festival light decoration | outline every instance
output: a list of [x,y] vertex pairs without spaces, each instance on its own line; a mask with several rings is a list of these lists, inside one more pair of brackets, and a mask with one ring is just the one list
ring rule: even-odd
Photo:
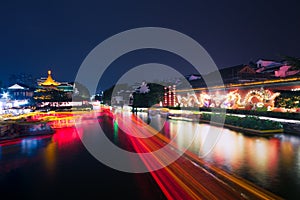
[[[218,107],[230,109],[244,108],[247,106],[255,107],[257,103],[261,103],[258,105],[262,105],[271,110],[274,108],[274,102],[275,98],[281,94],[279,92],[273,93],[269,90],[266,90],[262,88],[259,90],[251,90],[246,94],[242,101],[242,96],[239,92],[239,90],[234,90],[224,95],[206,94],[208,93],[203,92],[199,94],[198,98],[196,94],[189,94],[188,92],[186,97],[182,97],[181,95],[176,96],[180,105],[189,106],[193,107],[193,106],[197,105],[200,107]],[[258,102],[253,102],[253,98],[257,98]]]
[[2,97],[2,98],[7,99],[8,99],[9,95],[9,93],[7,92],[3,92]]

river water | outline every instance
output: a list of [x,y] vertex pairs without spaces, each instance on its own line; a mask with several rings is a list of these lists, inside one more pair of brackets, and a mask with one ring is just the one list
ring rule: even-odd
[[[14,197],[36,199],[42,199],[46,196],[50,198],[86,198],[103,197],[109,195],[113,199],[121,194],[126,199],[166,199],[152,178],[150,174],[131,174],[117,171],[106,166],[97,161],[84,147],[79,139],[80,135],[88,134],[90,129],[90,123],[85,123],[83,130],[71,128],[59,128],[54,135],[34,137],[19,139],[0,144],[0,193]],[[231,173],[238,175],[286,199],[295,199],[299,193],[300,185],[300,137],[286,134],[278,134],[268,138],[252,136],[247,136],[241,133],[227,129],[213,128],[221,133],[212,149],[208,151],[203,143],[209,138],[211,126],[207,124],[201,124],[193,122],[166,120],[158,115],[150,118],[144,113],[138,113],[139,116],[154,127],[160,130],[165,136],[175,140],[179,147],[188,145],[192,140],[189,150],[211,163]],[[101,126],[113,140],[116,132],[121,131],[114,124],[112,120],[107,119],[101,122]],[[116,142],[125,145],[129,142],[119,138]],[[109,193],[112,189],[115,193]]]
[[268,137],[250,136],[239,132],[221,128],[213,127],[213,131],[219,131],[220,133],[214,147],[208,151],[204,143],[209,137],[212,127],[208,124],[201,124],[194,122],[175,120],[166,120],[158,115],[150,118],[144,113],[137,114],[170,139],[174,139],[179,147],[185,147],[190,144],[189,150],[198,155],[205,160],[229,172],[244,178],[286,199],[294,199],[299,196],[300,182],[300,136],[285,134],[278,134]]
[[[39,136],[16,139],[0,143],[0,192],[3,199],[71,199],[117,199],[121,196],[125,199],[143,199],[147,200],[160,199],[165,200],[166,198],[152,177],[149,173],[138,174],[121,172],[111,168],[103,164],[94,158],[86,149],[83,145],[79,136],[89,135],[89,131],[93,129],[91,124],[88,120],[83,122],[81,128],[68,127],[56,129],[56,132],[52,135]],[[113,137],[114,127],[112,120],[108,119],[104,121],[100,121],[102,127],[106,129],[108,137]],[[117,141],[126,147],[127,141]]]

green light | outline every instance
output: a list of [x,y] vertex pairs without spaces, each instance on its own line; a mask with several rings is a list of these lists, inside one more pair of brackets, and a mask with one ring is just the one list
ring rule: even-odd
[[114,122],[114,142],[118,142],[118,124],[116,119]]

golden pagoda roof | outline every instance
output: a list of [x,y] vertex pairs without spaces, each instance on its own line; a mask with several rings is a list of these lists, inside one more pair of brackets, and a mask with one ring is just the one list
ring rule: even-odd
[[52,76],[51,75],[51,70],[48,71],[48,76],[46,80],[42,83],[39,84],[42,86],[56,86],[60,85],[60,83],[53,80]]

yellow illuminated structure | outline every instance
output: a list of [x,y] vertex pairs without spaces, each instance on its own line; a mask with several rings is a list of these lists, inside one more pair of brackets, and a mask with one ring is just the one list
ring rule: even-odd
[[48,70],[48,77],[45,79],[41,78],[38,82],[38,86],[35,91],[34,94],[33,98],[37,101],[42,102],[52,102],[52,105],[55,101],[57,106],[59,102],[67,102],[71,101],[72,94],[73,90],[73,85],[66,82],[58,82],[53,79],[51,74],[51,70]]
[[43,82],[38,85],[43,86],[58,86],[61,84],[53,80],[52,76],[51,75],[51,70],[48,70],[48,75],[47,79]]

